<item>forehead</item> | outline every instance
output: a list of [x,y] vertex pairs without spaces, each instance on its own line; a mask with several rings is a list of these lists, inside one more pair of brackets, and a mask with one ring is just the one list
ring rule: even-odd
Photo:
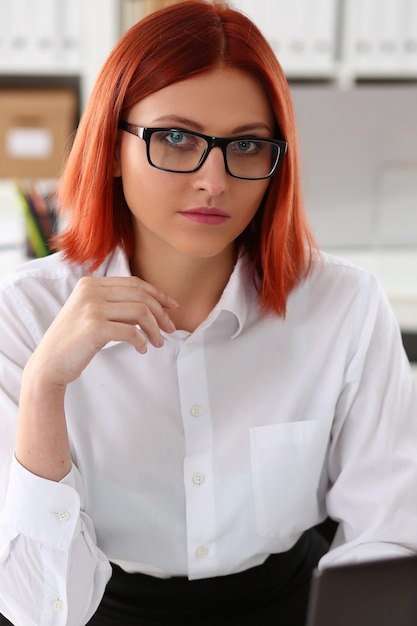
[[202,74],[171,85],[148,96],[134,106],[129,117],[135,123],[146,125],[161,123],[170,123],[170,117],[191,120],[196,123],[196,128],[220,134],[248,124],[266,124],[272,133],[274,126],[274,119],[271,107],[265,92],[259,81],[249,74],[242,71],[229,69],[220,69]]

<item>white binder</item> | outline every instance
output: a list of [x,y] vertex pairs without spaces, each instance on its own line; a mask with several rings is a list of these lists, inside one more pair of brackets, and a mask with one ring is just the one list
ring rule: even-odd
[[401,40],[401,65],[407,73],[411,72],[412,75],[417,76],[417,0],[403,0],[402,9],[402,13],[400,18],[401,24],[401,31],[402,35]]
[[314,70],[325,73],[327,72],[331,73],[334,69],[336,58],[336,36],[338,24],[337,23],[337,0],[316,0],[312,1],[304,0],[305,8],[305,31],[308,43],[306,63]]
[[58,43],[59,33],[57,16],[60,3],[56,0],[28,0],[26,9],[28,20],[29,31],[27,35],[29,42],[30,54],[25,62],[37,68],[50,68],[56,66],[58,59]]
[[5,10],[4,17],[5,31],[5,55],[9,67],[13,69],[25,65],[30,55],[31,42],[30,35],[29,5],[30,0],[13,0],[13,2],[8,2],[7,7],[3,7]]
[[[399,69],[400,65],[401,47],[401,40],[402,38],[400,16],[404,7],[404,0],[380,0],[380,4],[379,11],[380,27],[375,34],[377,43],[377,64],[383,70],[389,71],[393,69]],[[374,21],[377,23],[377,16]]]
[[[60,31],[59,46],[62,63],[65,68],[77,70],[81,62],[82,54],[82,36],[81,38],[82,22],[81,4],[80,0],[60,0],[61,7],[59,17]],[[96,28],[101,28],[98,23]]]

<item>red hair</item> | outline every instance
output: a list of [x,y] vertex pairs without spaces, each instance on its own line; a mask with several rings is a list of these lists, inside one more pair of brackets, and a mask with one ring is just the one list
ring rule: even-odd
[[113,249],[121,245],[131,257],[135,245],[130,211],[124,198],[120,178],[113,178],[114,159],[119,119],[125,119],[130,108],[143,98],[171,84],[220,67],[234,68],[248,72],[260,81],[270,102],[276,121],[276,136],[288,141],[288,151],[271,181],[260,207],[252,223],[240,237],[238,243],[246,249],[252,264],[254,280],[260,295],[262,310],[285,316],[286,304],[289,293],[308,271],[311,263],[311,252],[314,242],[303,211],[295,119],[289,87],[282,69],[268,43],[255,25],[243,14],[220,3],[197,0],[186,0],[149,15],[127,31],[110,54],[99,75],[81,120],[73,146],[60,181],[59,204],[65,217],[65,228],[56,239],[56,245],[71,262],[87,263],[93,271]]

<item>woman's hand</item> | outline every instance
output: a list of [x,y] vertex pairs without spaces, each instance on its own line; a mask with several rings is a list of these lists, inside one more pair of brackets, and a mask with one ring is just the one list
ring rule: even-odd
[[69,298],[41,341],[32,358],[36,360],[38,374],[46,376],[51,384],[65,385],[77,378],[98,351],[110,341],[127,341],[140,353],[146,353],[148,342],[157,347],[164,345],[160,330],[172,333],[175,329],[167,310],[176,308],[177,304],[174,300],[148,283],[136,277],[85,277],[80,280]]

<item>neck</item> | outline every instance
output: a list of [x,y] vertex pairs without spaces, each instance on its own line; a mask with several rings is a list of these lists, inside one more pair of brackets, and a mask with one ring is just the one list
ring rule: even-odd
[[219,299],[231,275],[236,258],[233,249],[227,250],[213,257],[205,258],[186,257],[174,251],[170,254],[149,254],[141,248],[131,261],[131,268],[132,274],[136,275],[165,292],[179,303],[178,308],[169,313],[177,329],[192,332],[204,321]]

